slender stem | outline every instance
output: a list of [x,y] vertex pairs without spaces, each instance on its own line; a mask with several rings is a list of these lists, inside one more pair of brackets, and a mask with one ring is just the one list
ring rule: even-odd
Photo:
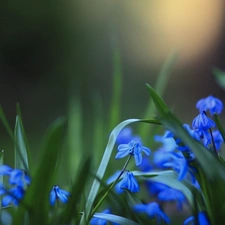
[[117,182],[121,177],[125,171],[128,164],[130,160],[133,155],[130,154],[126,162],[123,167],[123,168],[120,173],[116,180],[114,181],[106,191],[97,204],[92,211],[90,217],[91,218],[98,209],[108,194],[110,192]]
[[213,146],[213,149],[216,156],[218,156],[218,154],[216,148],[214,139],[212,133],[212,129],[211,128],[209,129],[212,142]]

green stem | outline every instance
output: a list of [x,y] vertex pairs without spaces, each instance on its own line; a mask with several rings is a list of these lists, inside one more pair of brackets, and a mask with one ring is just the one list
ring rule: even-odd
[[216,148],[214,139],[212,133],[212,129],[211,128],[209,129],[212,142],[213,146],[213,150],[216,156],[218,157],[217,151]]
[[129,156],[126,162],[123,167],[123,168],[120,173],[116,180],[114,181],[106,191],[105,193],[97,204],[92,211],[90,217],[91,218],[101,205],[104,200],[108,194],[110,192],[117,182],[121,177],[125,171],[128,164],[130,160],[133,155],[129,155]]

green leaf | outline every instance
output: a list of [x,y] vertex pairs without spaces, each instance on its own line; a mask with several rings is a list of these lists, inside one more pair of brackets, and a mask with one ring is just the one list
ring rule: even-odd
[[222,70],[218,68],[213,68],[213,71],[212,71],[215,78],[215,79],[220,87],[224,89],[225,89],[225,71]]
[[14,133],[15,139],[15,149],[14,154],[15,152],[15,159],[14,157],[15,163],[15,168],[23,169],[28,172],[29,168],[28,157],[26,143],[24,135],[24,131],[20,115],[16,116],[16,120]]
[[49,194],[51,189],[54,184],[55,171],[57,163],[59,153],[61,149],[64,131],[65,120],[64,118],[60,118],[54,122],[50,127],[47,133],[42,151],[42,156],[36,172],[33,177],[30,187],[28,189],[24,199],[21,203],[23,203],[19,207],[16,217],[14,220],[14,224],[18,225],[23,224],[23,220],[25,215],[23,204],[27,206],[29,210],[29,216],[30,224],[34,225],[47,224],[49,216],[48,214],[50,206],[49,201]]
[[132,123],[141,122],[156,124],[160,124],[158,120],[154,118],[152,119],[144,119],[146,120],[140,119],[129,119],[122,122],[115,127],[111,133],[109,138],[108,143],[105,149],[101,162],[97,171],[95,180],[93,181],[92,186],[87,199],[87,204],[86,204],[84,213],[82,216],[81,223],[82,225],[86,223],[84,218],[89,218],[93,204],[97,195],[98,191],[100,187],[100,182],[98,181],[102,179],[104,175],[110,159],[116,140],[117,137],[121,130],[126,126]]
[[1,106],[0,104],[0,119],[2,122],[2,123],[6,129],[6,130],[13,141],[14,141],[14,136],[13,131],[10,126],[8,121],[7,120],[7,119]]
[[[65,159],[68,161],[64,162],[67,164],[69,176],[75,178],[76,172],[78,171],[78,167],[80,164],[81,159],[82,161],[82,150],[80,149],[83,149],[82,142],[82,129],[83,121],[81,105],[79,99],[76,98],[74,93],[71,93],[71,96],[69,97],[68,124],[68,136],[67,134],[68,140],[68,149],[66,150],[66,154]],[[75,149],[79,149],[79,151],[75,151]]]
[[225,132],[221,122],[218,115],[216,114],[214,114],[214,118],[216,125],[216,126],[220,132],[222,136],[224,143],[225,141]]
[[79,165],[80,170],[76,179],[74,183],[71,191],[71,195],[69,199],[69,201],[62,213],[61,216],[60,220],[60,224],[70,224],[73,218],[77,220],[78,216],[78,208],[77,206],[82,195],[85,189],[86,184],[88,179],[88,175],[90,171],[91,165],[91,158],[87,158],[89,159],[84,160],[83,159],[84,163],[82,161]]
[[121,225],[139,225],[139,224],[129,219],[119,216],[112,214],[99,213],[95,213],[93,217],[101,219],[104,219],[111,222],[120,224]]

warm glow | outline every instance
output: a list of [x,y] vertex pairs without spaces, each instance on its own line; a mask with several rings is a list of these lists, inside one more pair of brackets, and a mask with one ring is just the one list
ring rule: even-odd
[[162,60],[174,49],[179,50],[180,58],[180,63],[189,63],[193,61],[197,61],[211,52],[216,46],[222,31],[224,6],[225,2],[222,0],[191,0],[187,1],[181,0],[176,0],[138,1],[130,1],[123,5],[124,9],[124,15],[121,21],[121,25],[122,40],[128,55],[132,61],[143,64],[146,64],[158,62]]

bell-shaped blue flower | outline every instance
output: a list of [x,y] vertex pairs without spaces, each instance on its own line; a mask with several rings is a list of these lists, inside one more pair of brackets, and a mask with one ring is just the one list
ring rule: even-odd
[[9,179],[9,183],[12,185],[16,185],[21,187],[25,189],[26,189],[27,186],[30,185],[31,182],[31,178],[26,174],[24,170],[16,169],[14,169],[11,173]]
[[180,153],[167,153],[171,155],[170,156],[172,160],[172,161],[165,162],[163,165],[165,167],[170,167],[174,169],[178,174],[178,180],[183,180],[189,174],[191,176],[192,180],[192,182],[195,182],[196,178],[195,180],[194,172],[196,172],[193,167],[192,167],[188,164],[193,160],[192,158],[188,159],[187,159]]
[[9,176],[9,183],[12,185],[20,186],[21,187],[25,189],[26,189],[27,186],[30,185],[31,181],[31,178],[27,175],[25,171],[20,169],[13,169],[10,167],[6,165],[2,165],[1,167],[0,165],[0,175],[4,175]]
[[185,197],[183,193],[181,191],[171,188],[167,187],[169,188],[166,188],[159,193],[158,196],[157,196],[160,201],[164,201],[166,202],[171,201],[175,201],[177,202],[177,206],[178,210],[182,210],[182,208],[183,204],[187,202]]
[[16,186],[9,190],[5,191],[4,195],[5,194],[8,194],[4,196],[2,200],[2,206],[5,207],[10,205],[11,204],[16,205],[14,206],[18,206],[20,201],[24,196],[25,192],[23,188],[19,186]]
[[204,111],[202,112],[193,120],[192,125],[193,129],[206,130],[207,130],[213,127],[216,127],[216,125],[213,120],[212,120],[208,117],[207,116]]
[[12,168],[7,165],[1,165],[0,168],[0,175],[8,175],[9,176],[13,170]]
[[169,188],[168,186],[159,182],[155,182],[150,181],[146,182],[146,184],[147,188],[151,195],[159,195],[157,194],[164,190]]
[[199,100],[196,104],[196,108],[200,109],[199,110],[199,112],[205,111],[209,110],[212,116],[215,113],[220,114],[223,108],[223,104],[219,99],[214,97],[210,95],[210,96],[207,97]]
[[68,202],[68,198],[70,195],[70,193],[66,191],[59,188],[59,187],[55,185],[51,190],[50,195],[49,202],[50,200],[50,205],[53,206],[54,206],[56,200],[58,200],[62,202],[62,203],[66,203]]
[[222,143],[224,142],[221,134],[219,131],[220,130],[216,130],[212,132],[213,137],[217,152],[219,150],[220,150]]
[[132,172],[127,171],[122,180],[115,186],[115,191],[116,189],[117,193],[123,193],[125,188],[131,192],[136,193],[134,192],[139,192],[140,190],[138,183]]
[[129,154],[134,156],[135,162],[135,163],[137,166],[141,164],[142,162],[142,151],[147,155],[149,156],[151,151],[150,150],[150,149],[141,145],[138,142],[132,141],[127,144],[122,144],[118,146],[118,152],[115,157],[116,159],[125,157],[125,156],[129,155]]
[[147,204],[138,204],[133,207],[134,211],[140,213],[142,212],[147,214],[151,219],[155,218],[157,222],[157,224],[162,224],[164,222],[165,224],[169,224],[170,223],[170,219],[169,218],[161,209],[158,203],[154,202]]
[[[197,219],[198,225],[206,225],[210,225],[210,223],[205,212],[199,212],[197,216]],[[197,225],[195,222],[195,218],[196,217],[193,216],[189,217],[184,221],[183,225]]]

